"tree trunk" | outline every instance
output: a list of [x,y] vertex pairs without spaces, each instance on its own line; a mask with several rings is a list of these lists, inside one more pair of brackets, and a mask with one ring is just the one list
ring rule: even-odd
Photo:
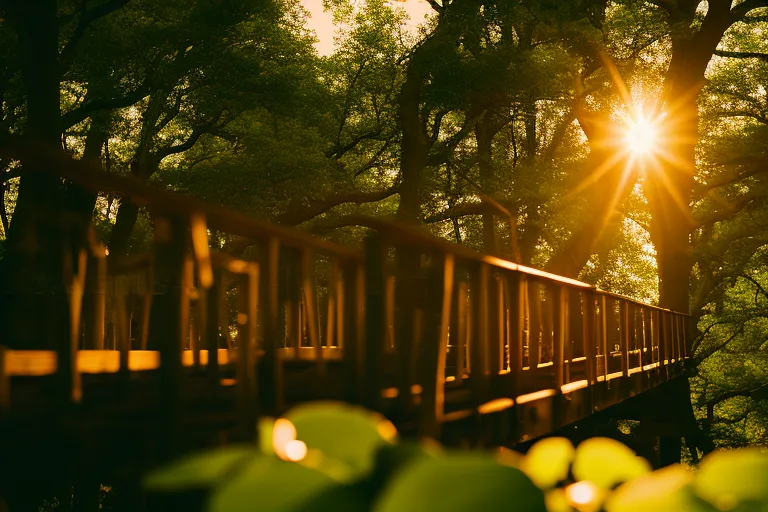
[[[64,195],[61,180],[47,173],[41,162],[27,159],[23,164],[23,172],[20,182],[17,204],[6,235],[6,250],[0,271],[0,280],[3,284],[2,303],[0,307],[0,337],[6,345],[26,348],[39,347],[52,348],[67,341],[68,333],[67,297],[63,279],[62,259],[65,240],[61,224]],[[27,121],[25,136],[40,155],[51,155],[60,151],[60,91],[57,65],[58,51],[58,26],[56,1],[44,0],[32,3],[20,0],[8,6],[7,13],[18,32],[21,69],[27,97]],[[41,324],[45,324],[45,332],[41,332]],[[44,316],[45,322],[39,320]]]
[[408,67],[406,80],[400,92],[399,103],[399,117],[401,128],[403,133],[401,141],[401,164],[400,169],[402,182],[399,190],[400,200],[398,211],[398,217],[408,222],[418,223],[422,217],[421,208],[423,200],[423,172],[427,164],[428,146],[426,135],[423,130],[420,114],[420,105],[422,82],[423,78],[417,67],[416,61],[412,60]]

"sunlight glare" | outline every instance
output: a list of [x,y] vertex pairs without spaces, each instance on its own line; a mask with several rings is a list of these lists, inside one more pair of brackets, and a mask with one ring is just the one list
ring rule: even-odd
[[598,497],[599,492],[597,486],[593,483],[589,481],[580,481],[568,486],[565,490],[567,498],[571,505],[580,510],[587,505],[593,504]]
[[274,423],[273,432],[273,448],[278,457],[285,460],[288,459],[286,449],[292,441],[296,440],[296,430],[294,425],[288,419],[280,418]]
[[652,121],[644,117],[641,112],[633,119],[629,120],[629,124],[626,135],[626,142],[629,150],[636,155],[644,155],[650,153],[654,150],[657,143],[657,129]]
[[299,440],[292,440],[286,444],[284,451],[285,453],[285,458],[289,460],[294,462],[298,462],[302,460],[306,457],[308,451],[307,447],[305,443]]

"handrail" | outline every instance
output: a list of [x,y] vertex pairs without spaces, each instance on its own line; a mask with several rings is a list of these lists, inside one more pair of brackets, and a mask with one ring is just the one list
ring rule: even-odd
[[[114,191],[129,197],[138,204],[166,213],[188,216],[197,213],[202,213],[206,218],[209,227],[250,239],[280,238],[281,243],[296,247],[310,247],[319,251],[328,252],[352,261],[362,261],[362,253],[358,250],[322,239],[300,231],[256,219],[244,213],[177,193],[154,188],[134,178],[103,172],[96,166],[86,162],[76,161],[65,155],[35,154],[26,154],[22,158],[40,162],[50,173],[71,181],[82,187],[92,191]],[[25,153],[21,150],[16,153]]]
[[398,242],[403,243],[417,244],[422,247],[452,254],[463,259],[487,264],[497,268],[519,272],[525,275],[553,281],[573,287],[590,289],[598,294],[633,303],[637,305],[663,311],[679,314],[685,316],[691,316],[687,313],[676,311],[643,302],[626,296],[600,289],[594,285],[534,268],[526,266],[476,251],[472,249],[438,237],[430,233],[423,228],[392,219],[384,219],[365,216],[351,216],[347,219],[357,225],[375,230],[382,234],[397,238]]

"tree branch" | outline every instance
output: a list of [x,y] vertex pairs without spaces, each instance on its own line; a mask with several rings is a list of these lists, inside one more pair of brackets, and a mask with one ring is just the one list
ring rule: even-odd
[[732,22],[733,23],[740,21],[751,11],[759,8],[768,7],[768,0],[745,0],[731,9],[730,14]]
[[295,197],[289,204],[285,212],[272,220],[280,224],[295,226],[310,220],[324,213],[337,206],[350,203],[355,204],[360,204],[376,202],[380,201],[398,193],[399,189],[399,183],[381,191],[369,192],[363,192],[357,191],[340,194],[329,198],[319,199],[310,199]]
[[69,64],[74,54],[74,50],[84,35],[91,23],[119,9],[131,0],[111,0],[98,6],[83,11],[74,32],[62,50],[59,56],[59,63],[62,73],[69,68]]
[[481,203],[465,203],[428,217],[423,220],[426,225],[451,219],[456,219],[467,216],[480,214],[488,208]]
[[763,61],[768,63],[768,54],[764,53],[756,52],[742,52],[719,50],[715,50],[714,54],[721,57],[735,58],[740,59],[755,58]]
[[768,125],[768,118],[763,115],[753,112],[745,110],[736,110],[732,111],[726,111],[718,112],[708,115],[707,118],[724,118],[741,117],[745,117],[753,119],[757,121],[762,124]]
[[136,103],[148,95],[150,91],[148,85],[142,85],[137,90],[128,93],[120,97],[93,100],[66,113],[61,116],[61,120],[62,130],[65,130],[83,121],[91,115],[94,111],[129,107]]
[[158,162],[159,162],[168,156],[186,151],[192,148],[197,142],[201,136],[207,133],[211,133],[225,111],[221,111],[203,124],[194,128],[187,140],[180,144],[168,146],[157,150],[154,155]]

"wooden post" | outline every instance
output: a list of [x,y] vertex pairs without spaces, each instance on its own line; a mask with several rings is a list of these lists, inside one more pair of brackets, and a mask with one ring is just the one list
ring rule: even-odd
[[85,249],[75,245],[70,252],[65,250],[63,254],[64,279],[66,283],[69,312],[67,325],[69,329],[64,343],[57,346],[57,372],[60,384],[64,404],[79,403],[82,397],[82,387],[81,378],[77,362],[77,357],[79,344],[80,324],[86,273],[87,253]]
[[[363,402],[365,406],[374,410],[378,410],[380,387],[380,370],[382,354],[385,344],[386,315],[385,310],[386,299],[384,295],[385,290],[384,245],[378,233],[373,233],[366,238],[365,245],[365,323],[366,327],[362,361],[363,372],[357,384],[363,387]],[[408,340],[399,339],[398,353],[402,353],[400,345],[408,344]],[[401,359],[399,370],[407,373],[406,369],[401,366],[406,363]],[[398,286],[402,288],[401,276],[398,275]],[[410,397],[410,383],[407,397],[399,397],[405,399]],[[356,361],[349,361],[354,365]]]
[[528,293],[529,325],[529,349],[528,356],[529,368],[532,373],[536,372],[540,358],[541,315],[541,300],[539,284],[536,280],[527,280]]
[[7,349],[4,345],[0,345],[0,413],[6,410],[10,407],[10,380],[9,376],[6,372],[6,359]]
[[566,289],[561,284],[552,284],[550,287],[550,300],[552,301],[553,343],[553,364],[555,372],[555,387],[558,394],[562,392],[562,387],[565,383],[565,349],[566,327],[567,295]]
[[191,286],[191,275],[184,270],[188,268],[187,260],[191,257],[188,250],[189,238],[188,221],[184,218],[174,217],[155,217],[155,244],[156,278],[155,291],[150,318],[150,346],[159,350],[160,360],[160,385],[161,405],[160,412],[161,424],[160,435],[161,459],[172,459],[179,451],[182,431],[183,397],[183,372],[181,354],[189,323],[189,294]]
[[86,284],[90,309],[85,315],[85,339],[84,348],[89,349],[104,350],[106,307],[106,292],[107,270],[106,255],[104,251],[104,247],[99,244],[92,248],[92,253],[88,255],[88,265],[91,270],[86,277]]
[[322,349],[319,337],[319,320],[317,316],[316,297],[316,290],[313,266],[312,252],[307,249],[303,249],[301,259],[301,286],[305,307],[306,323],[308,331],[308,336],[315,353],[315,358],[321,376],[325,373],[325,363]]
[[489,275],[488,313],[488,339],[489,343],[488,356],[490,375],[497,375],[507,367],[505,363],[504,336],[504,302],[503,298],[504,290],[503,281],[495,275]]
[[366,303],[367,299],[367,267],[357,262],[349,262],[343,268],[343,289],[339,299],[341,306],[342,317],[338,323],[339,327],[339,344],[343,347],[345,392],[346,399],[352,403],[364,404],[366,399],[364,395],[365,369],[364,353],[366,341],[366,326],[365,322],[369,308]]
[[621,317],[620,330],[621,354],[621,367],[622,375],[625,379],[629,377],[629,359],[630,319],[630,306],[626,300],[619,300]]
[[279,325],[280,310],[279,271],[280,241],[276,238],[270,238],[267,242],[266,250],[261,264],[262,276],[260,280],[260,290],[262,309],[262,331],[264,356],[260,366],[258,375],[260,380],[258,387],[262,391],[261,396],[263,410],[265,414],[280,414],[285,407],[284,398],[284,369],[279,357],[278,348],[281,343],[282,330]]
[[607,377],[609,370],[609,365],[608,363],[610,356],[608,349],[608,340],[609,318],[612,314],[612,310],[609,310],[609,304],[612,304],[605,295],[600,295],[600,319],[601,323],[599,343],[603,358],[603,376]]
[[237,322],[239,346],[237,360],[237,406],[239,410],[238,419],[240,426],[240,438],[246,441],[253,441],[258,414],[258,398],[256,376],[257,317],[257,311],[259,268],[256,263],[246,263],[244,270],[245,280],[238,288],[238,296],[239,308]]
[[206,346],[208,352],[207,373],[209,381],[209,389],[214,390],[218,389],[220,376],[218,351],[220,342],[222,317],[224,310],[223,303],[225,299],[225,277],[223,268],[216,268],[213,272],[213,278],[212,285],[208,290],[203,292],[206,296],[206,328],[205,332]]
[[476,404],[485,403],[490,383],[490,367],[488,346],[489,338],[488,319],[489,303],[489,266],[485,263],[479,263],[472,271],[471,295],[472,303],[472,342],[470,347],[471,353],[471,376],[473,399]]
[[421,366],[422,399],[419,418],[419,435],[438,438],[444,412],[444,395],[446,356],[453,289],[454,259],[452,254],[434,254],[430,272],[428,302],[426,306],[423,359]]
[[596,368],[596,340],[597,334],[595,318],[595,298],[592,291],[585,290],[582,292],[583,304],[582,339],[585,361],[587,368],[586,375],[590,386],[596,382],[597,373]]
[[456,316],[457,320],[456,325],[456,364],[457,370],[456,381],[460,384],[462,383],[468,368],[467,359],[468,339],[469,335],[467,305],[468,297],[467,282],[460,282],[457,290],[456,299]]
[[510,396],[516,399],[520,392],[520,380],[522,376],[523,358],[523,335],[524,309],[526,297],[523,284],[523,275],[517,271],[509,274],[508,302],[510,306],[510,333],[509,340],[510,370],[512,373]]

